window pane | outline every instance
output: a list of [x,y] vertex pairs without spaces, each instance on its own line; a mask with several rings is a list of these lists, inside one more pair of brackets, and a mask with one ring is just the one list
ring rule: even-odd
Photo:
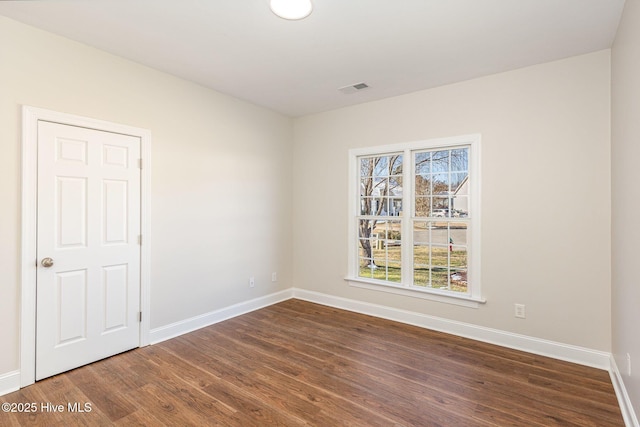
[[428,286],[430,282],[430,256],[428,244],[416,243],[414,246],[414,286]]
[[432,152],[431,165],[431,173],[440,173],[449,171],[449,156],[450,150],[444,151],[436,151]]
[[431,228],[434,224],[430,222],[414,222],[414,243],[424,243],[429,244],[431,237]]
[[370,195],[372,194],[373,181],[371,177],[361,177],[360,182],[359,191],[360,197]]
[[402,176],[391,176],[389,179],[389,195],[391,196],[402,197],[403,193],[402,180]]
[[431,210],[430,202],[431,204],[431,197],[417,197],[415,201],[415,216],[422,217],[428,217]]
[[432,267],[442,269],[448,269],[449,261],[449,253],[448,248],[444,247],[437,247],[432,245],[430,248],[430,253],[431,263]]
[[415,192],[416,196],[426,196],[432,194],[431,179],[431,175],[416,175],[415,180]]
[[415,170],[416,174],[427,174],[431,172],[430,162],[431,156],[430,152],[415,153]]
[[451,290],[459,292],[467,292],[468,250],[467,252],[468,234],[468,228],[466,223],[451,223],[450,228],[451,244],[449,249],[450,265],[450,282]]
[[468,227],[466,223],[450,223],[449,226],[449,243],[454,246],[462,246],[466,247],[468,240]]
[[389,183],[388,178],[383,178],[373,177],[373,188],[370,195],[374,197],[383,197],[388,195]]
[[360,177],[376,177],[381,178],[388,177],[392,175],[402,175],[402,155],[396,153],[396,155],[361,157],[360,160]]
[[362,197],[360,200],[360,214],[363,215],[371,215],[372,213],[372,208],[373,202],[372,198],[366,197]]
[[[395,282],[401,282],[401,221],[359,220],[361,231],[360,237],[359,274],[362,277],[366,277]],[[369,233],[370,238],[361,238]]]
[[361,198],[361,215],[372,215],[384,217],[389,216],[399,216],[402,211],[402,198],[396,198],[382,197],[378,198]]
[[464,172],[468,171],[468,156],[469,152],[468,148],[463,148],[459,149],[451,150],[451,171],[455,172],[460,171]]
[[449,290],[448,271],[445,267],[433,266],[431,270],[431,283],[429,287],[436,289]]
[[372,278],[374,275],[375,266],[373,260],[374,255],[373,250],[378,244],[378,236],[372,232],[376,222],[369,220],[358,220],[359,230],[359,255],[358,253],[359,261],[359,276]]
[[[414,215],[418,217],[433,217],[440,218],[469,217],[469,181],[468,177],[469,157],[469,147],[447,150],[414,153],[415,168]],[[426,196],[432,196],[431,200]]]
[[450,201],[449,197],[445,196],[437,196],[433,197],[432,204],[432,210],[429,216],[435,217],[446,218],[450,217],[449,203]]
[[388,172],[389,170],[388,176],[402,176],[403,172],[403,156],[399,154],[395,155],[389,157],[389,165]]
[[450,222],[446,220],[422,221],[415,221],[413,227],[413,257],[413,271],[414,286],[419,286],[466,293],[468,289],[467,282],[468,254],[467,250],[468,238],[468,224],[460,222]]
[[372,177],[373,175],[373,171],[375,163],[375,158],[371,157],[372,158],[360,158],[360,176],[363,177]]
[[452,173],[450,181],[451,181],[451,190],[453,194],[460,195],[468,195],[469,193],[468,185],[467,180],[468,174],[459,172],[457,173]]
[[458,270],[452,269],[450,277],[450,286],[452,291],[460,292],[464,293],[468,292],[467,271],[466,269],[462,270]]
[[374,169],[374,174],[373,172],[374,177],[384,178],[389,175],[388,167],[389,168],[389,156],[384,156],[382,157],[377,157],[373,159],[375,164]]
[[452,173],[452,180],[451,184],[452,188],[452,201],[451,199],[452,213],[452,217],[468,217],[469,213],[469,182],[467,173]]
[[383,216],[388,216],[389,214],[390,209],[389,204],[389,197],[385,197],[380,200],[381,201],[381,205],[382,207],[377,214]]
[[374,220],[372,220],[362,219],[358,221],[359,233],[359,239],[363,240],[364,239],[368,239],[372,238],[372,235],[373,229],[376,225]]
[[451,268],[452,272],[457,271],[464,271],[466,274],[467,268],[467,253],[466,248],[454,247],[450,251],[451,264]]
[[364,157],[359,159],[360,163],[360,181],[359,185],[360,211],[360,215],[393,216],[398,216],[402,208],[401,200],[402,196],[402,155],[392,155],[390,156]]
[[431,241],[432,245],[436,245],[442,247],[448,246],[449,242],[449,236],[448,223],[433,223],[435,224],[430,231]]
[[415,192],[414,190],[415,198],[415,216],[420,216],[424,217],[429,216],[431,209],[431,198],[426,196],[431,196],[431,175],[417,175],[415,178]]
[[469,198],[465,196],[455,197],[452,201],[453,207],[452,216],[456,218],[465,218],[469,217]]
[[430,250],[431,260],[431,288],[448,289],[449,261],[449,256],[447,248],[431,246]]
[[373,263],[369,262],[370,263],[360,264],[359,276],[361,277],[368,278],[375,278],[376,269],[377,269]]
[[402,198],[395,197],[390,199],[390,205],[389,203],[390,209],[390,215],[394,216],[398,216],[401,215],[403,209],[402,208]]
[[445,173],[436,174],[432,175],[432,193],[435,195],[448,195],[450,190],[450,179],[449,174]]

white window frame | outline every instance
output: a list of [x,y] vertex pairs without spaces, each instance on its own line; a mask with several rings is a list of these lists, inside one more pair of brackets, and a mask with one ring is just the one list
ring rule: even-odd
[[[481,293],[480,230],[481,221],[480,196],[480,154],[481,134],[467,135],[388,145],[353,149],[349,150],[349,193],[348,252],[348,274],[345,279],[352,286],[431,300],[475,308],[486,302]],[[454,149],[462,147],[469,147],[469,180],[470,184],[469,211],[468,271],[469,292],[465,293],[427,288],[413,285],[413,250],[414,194],[415,161],[413,156],[415,152],[438,149]],[[402,215],[391,217],[402,221],[402,236],[411,236],[401,239],[402,263],[402,282],[398,283],[359,276],[359,239],[357,223],[360,209],[359,184],[360,175],[359,158],[367,156],[383,156],[392,154],[403,154],[403,210]]]

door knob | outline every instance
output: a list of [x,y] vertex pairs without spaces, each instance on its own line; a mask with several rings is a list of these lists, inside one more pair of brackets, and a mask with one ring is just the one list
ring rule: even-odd
[[42,258],[41,264],[43,267],[48,268],[52,267],[54,264],[53,258],[47,257],[43,259]]

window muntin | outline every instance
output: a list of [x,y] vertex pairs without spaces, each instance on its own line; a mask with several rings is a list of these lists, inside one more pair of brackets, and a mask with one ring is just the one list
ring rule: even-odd
[[468,253],[467,249],[468,233],[468,227],[466,223],[440,221],[414,221],[414,233],[413,254],[414,276],[413,285],[428,288],[464,293],[468,293]]
[[403,168],[403,158],[402,154],[384,156],[369,156],[359,158],[360,172],[360,215],[383,216],[398,216],[402,209],[402,190]]
[[468,294],[468,226],[469,208],[468,204],[469,190],[469,146],[450,149],[427,150],[413,153],[415,188],[415,208],[412,220],[413,238],[413,285]]
[[358,218],[358,245],[359,249],[358,258],[358,276],[398,283],[401,282],[402,265],[401,252],[401,221],[392,219],[401,215],[403,202],[402,186],[403,174],[403,154],[393,154],[384,156],[373,156],[359,157],[358,162],[360,170],[359,195],[360,214]]
[[422,151],[414,153],[415,207],[414,216],[419,217],[459,217],[468,215],[468,209],[469,147],[463,147],[455,149]]
[[379,221],[371,219],[361,219],[359,222],[360,231],[359,270],[358,275],[361,277],[389,281],[390,282],[400,283],[402,278],[401,235],[401,221]]
[[377,148],[351,150],[353,172],[357,173],[358,190],[350,193],[358,199],[358,207],[352,219],[352,236],[357,236],[351,249],[350,276],[355,280],[352,284],[391,285],[392,289],[403,289],[437,294],[436,299],[447,295],[480,302],[479,263],[479,135],[470,135],[420,143],[402,144]]

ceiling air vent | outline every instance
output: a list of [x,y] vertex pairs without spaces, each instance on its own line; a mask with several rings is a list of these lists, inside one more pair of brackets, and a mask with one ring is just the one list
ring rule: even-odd
[[365,83],[363,82],[355,84],[346,86],[337,89],[341,92],[345,94],[349,94],[353,93],[369,88],[369,86]]

